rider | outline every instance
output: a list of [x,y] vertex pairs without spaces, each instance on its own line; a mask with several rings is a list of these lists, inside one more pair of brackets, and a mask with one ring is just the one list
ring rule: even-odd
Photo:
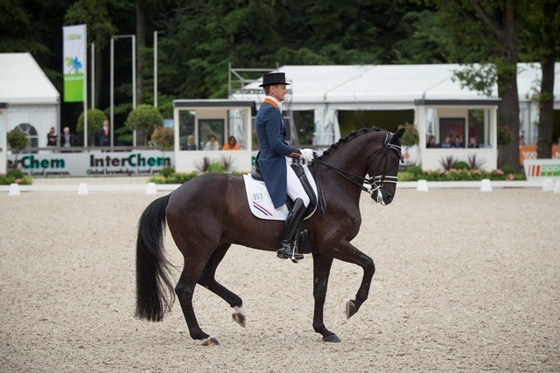
[[289,146],[285,141],[286,129],[283,119],[282,110],[282,103],[287,92],[287,83],[283,71],[263,74],[263,83],[259,86],[264,88],[266,96],[258,111],[256,118],[256,129],[260,150],[257,161],[267,189],[271,197],[274,207],[278,208],[285,204],[287,195],[295,202],[287,216],[281,243],[281,248],[276,252],[279,258],[296,260],[303,259],[303,254],[294,253],[292,244],[296,229],[310,200],[302,185],[294,171],[290,166],[290,158],[300,158],[308,162],[313,161],[313,149],[300,149]]

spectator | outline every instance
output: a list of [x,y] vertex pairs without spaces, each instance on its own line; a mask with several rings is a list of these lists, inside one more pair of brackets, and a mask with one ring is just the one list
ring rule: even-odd
[[468,148],[478,148],[478,145],[475,137],[473,136],[474,137],[470,137],[468,145]]
[[451,146],[455,148],[463,148],[464,146],[464,144],[461,137],[462,136],[456,135],[454,141]]
[[452,146],[451,140],[450,136],[446,136],[443,143],[442,144],[442,148],[451,148]]
[[230,136],[228,140],[228,142],[226,142],[222,148],[222,150],[239,150],[241,149],[239,144],[238,144],[236,139],[234,136]]
[[63,131],[63,135],[61,137],[60,142],[60,146],[63,148],[68,148],[74,146],[74,135],[70,133],[70,131],[69,127],[64,127]]
[[204,148],[204,150],[220,150],[220,146],[219,143],[218,143],[215,135],[211,135],[209,136],[209,140],[206,144]]
[[109,120],[105,119],[103,122],[103,126],[100,131],[99,134],[99,145],[102,146],[110,146],[110,137]]
[[430,136],[426,145],[427,148],[435,148],[437,147],[436,140],[435,136],[431,135],[433,136]]
[[49,132],[47,135],[47,146],[57,146],[58,139],[58,135],[56,134],[55,129],[54,127],[51,127]]
[[183,150],[197,150],[197,147],[194,141],[194,136],[192,135],[188,135],[185,143],[183,144],[182,149]]

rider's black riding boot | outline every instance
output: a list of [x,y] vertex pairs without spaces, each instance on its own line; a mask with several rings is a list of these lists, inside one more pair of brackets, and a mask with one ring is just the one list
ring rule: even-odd
[[298,253],[294,253],[292,245],[293,239],[300,221],[304,213],[306,208],[301,198],[297,198],[294,202],[294,204],[288,215],[286,219],[284,230],[282,238],[281,247],[277,252],[277,257],[283,259],[291,259],[296,261],[304,258],[303,254]]

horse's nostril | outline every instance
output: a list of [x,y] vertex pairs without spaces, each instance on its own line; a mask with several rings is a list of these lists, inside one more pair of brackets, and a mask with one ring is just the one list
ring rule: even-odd
[[386,203],[391,203],[393,198],[393,196],[389,194],[390,195],[387,195],[386,199]]

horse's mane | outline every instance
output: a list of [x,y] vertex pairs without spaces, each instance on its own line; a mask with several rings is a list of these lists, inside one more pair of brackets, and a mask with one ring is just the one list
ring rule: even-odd
[[318,157],[318,159],[323,159],[324,156],[328,156],[331,152],[333,150],[337,148],[341,143],[345,143],[351,140],[361,134],[368,133],[374,131],[378,132],[383,130],[377,127],[371,127],[369,128],[364,128],[356,130],[355,130],[346,136],[339,139],[336,143],[332,144],[330,148],[326,149],[321,156]]

